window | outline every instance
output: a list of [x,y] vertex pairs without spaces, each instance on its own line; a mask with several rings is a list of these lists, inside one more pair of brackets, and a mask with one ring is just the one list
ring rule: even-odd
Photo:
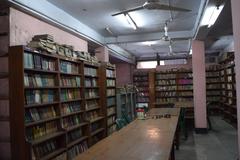
[[143,62],[138,62],[137,64],[137,68],[139,69],[143,69],[146,68],[144,69],[156,68],[157,64],[157,61],[141,61]]

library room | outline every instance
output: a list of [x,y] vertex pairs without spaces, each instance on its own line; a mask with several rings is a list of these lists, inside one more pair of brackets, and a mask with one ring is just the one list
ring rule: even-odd
[[240,62],[240,33],[239,26],[240,0],[96,0],[0,0],[0,160],[239,160],[240,156],[240,108]]

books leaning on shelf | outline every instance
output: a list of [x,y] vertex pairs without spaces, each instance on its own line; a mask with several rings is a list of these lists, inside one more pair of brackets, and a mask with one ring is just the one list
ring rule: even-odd
[[52,121],[50,122],[49,122],[33,126],[34,127],[30,127],[26,129],[26,137],[28,141],[30,141],[38,139],[42,137],[53,133],[58,131],[58,128],[57,121]]
[[65,61],[60,61],[60,69],[62,73],[77,74],[79,74],[79,66],[77,64]]
[[87,120],[91,121],[99,117],[99,115],[97,111],[95,110],[96,111],[88,112],[87,115]]
[[24,76],[24,83],[25,87],[54,87],[55,85],[55,76],[51,75],[45,75],[33,74],[29,74],[25,73]]
[[115,80],[107,79],[107,83],[106,81],[107,84],[107,87],[115,87]]
[[49,106],[51,107],[35,108],[31,108],[25,111],[25,122],[27,123],[31,122],[38,121],[51,118],[57,117],[56,108],[55,110],[54,106]]
[[60,98],[61,96],[61,101],[65,101],[72,100],[80,99],[80,90],[78,89],[63,89],[61,90],[61,94]]
[[114,97],[110,97],[112,98],[107,98],[107,107],[111,106],[116,105],[116,98]]
[[55,101],[55,95],[56,95],[54,90],[28,90],[26,91],[25,92],[25,104],[27,105],[36,104],[47,103],[51,103]]
[[80,87],[81,83],[81,78],[77,76],[72,77],[62,76],[61,75],[60,85],[63,87]]
[[81,106],[80,102],[73,102],[69,103],[63,103],[61,107],[61,111],[63,115],[67,115],[72,113],[81,111]]
[[99,96],[98,89],[89,89],[85,90],[85,98],[95,98]]
[[115,89],[107,89],[107,96],[115,96]]
[[86,101],[85,107],[86,109],[87,110],[99,107],[97,100],[92,100],[90,101]]
[[97,69],[95,68],[84,67],[84,75],[93,76],[97,76]]
[[81,128],[80,128],[76,130],[74,130],[68,134],[68,143],[70,143],[76,140],[81,138],[83,136],[83,132]]
[[70,159],[74,159],[74,157],[75,157],[79,154],[87,150],[88,149],[87,142],[88,141],[85,141],[81,143],[74,146],[69,150],[68,150],[67,154],[69,158]]
[[115,78],[116,77],[115,72],[116,71],[112,70],[107,69],[106,72],[106,77],[109,78],[107,77],[111,78]]
[[56,64],[55,60],[54,60],[50,58],[45,58],[40,55],[41,54],[35,53],[36,54],[25,52],[24,55],[24,68],[27,69],[38,69],[54,71],[56,70]]
[[85,87],[97,87],[97,79],[93,78],[85,78],[85,82],[83,83],[85,83]]
[[76,125],[80,125],[79,124],[84,122],[83,119],[82,115],[78,115],[80,114],[77,115],[69,116],[62,119],[62,123],[61,124],[62,128],[69,129],[67,128],[72,127]]

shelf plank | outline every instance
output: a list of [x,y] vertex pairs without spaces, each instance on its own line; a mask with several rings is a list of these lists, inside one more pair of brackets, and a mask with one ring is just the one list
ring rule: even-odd
[[74,141],[67,144],[67,148],[70,148],[75,145],[89,138],[87,137],[89,136],[84,136]]
[[61,103],[65,103],[78,101],[82,101],[82,99],[80,98],[76,98],[78,99],[65,100],[61,100]]
[[93,111],[93,110],[102,109],[98,106],[92,108],[86,109],[86,112]]
[[32,87],[26,87],[24,88],[29,90],[32,89],[38,89],[42,90],[43,89],[58,89],[60,87],[56,86],[51,86],[39,87],[36,86]]
[[91,125],[93,123],[104,119],[104,117],[99,117],[97,118],[96,118],[92,120],[90,120]]
[[59,116],[55,117],[53,117],[46,119],[45,119],[38,121],[31,122],[25,123],[25,127],[29,127],[35,125],[47,122],[56,120],[62,118]]
[[60,154],[66,151],[66,149],[62,148],[61,148],[57,150],[53,152],[52,152],[41,158],[39,159],[42,160],[48,160],[54,157],[55,157]]
[[61,75],[72,76],[83,76],[81,74],[77,73],[70,73],[60,72]]
[[87,98],[84,99],[87,100],[97,99],[101,98],[98,96],[97,97]]
[[43,103],[35,104],[31,104],[25,105],[25,108],[29,108],[38,107],[46,106],[59,104],[59,102],[55,101],[56,102]]
[[60,136],[66,133],[62,131],[60,131],[58,132],[52,133],[48,135],[41,137],[35,140],[30,141],[30,142],[33,146],[41,143],[46,141]]
[[107,116],[107,117],[111,117],[116,115],[116,113],[112,113],[108,115]]
[[91,132],[91,136],[93,136],[105,130],[104,128],[99,128],[101,129],[97,129],[96,131]]
[[69,132],[73,130],[77,129],[84,126],[88,124],[87,122],[85,122],[78,124],[67,128],[63,128],[68,132]]
[[66,117],[78,114],[84,113],[84,111],[82,110],[74,112],[73,112],[66,114],[62,115],[63,118]]
[[24,68],[24,71],[27,72],[36,72],[40,74],[40,73],[45,74],[55,74],[60,73],[58,71],[54,71],[46,70],[38,69]]

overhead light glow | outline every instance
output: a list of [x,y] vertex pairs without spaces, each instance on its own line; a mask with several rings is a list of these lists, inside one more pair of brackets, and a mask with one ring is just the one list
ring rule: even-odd
[[201,26],[209,25],[208,26],[209,29],[216,21],[222,10],[224,6],[224,3],[223,5],[216,7],[218,6],[212,6],[207,8],[204,13],[201,23]]
[[127,21],[131,26],[135,31],[137,28],[137,26],[133,19],[132,19],[128,13],[127,14],[126,12],[125,17]]
[[149,46],[156,44],[158,43],[155,41],[144,41],[146,42],[141,42],[141,44]]

